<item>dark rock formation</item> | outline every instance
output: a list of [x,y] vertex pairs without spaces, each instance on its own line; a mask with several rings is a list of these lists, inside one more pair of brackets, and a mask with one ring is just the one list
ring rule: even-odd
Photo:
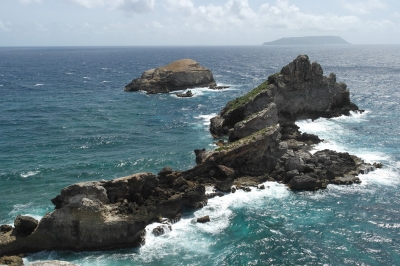
[[210,221],[210,217],[208,215],[203,217],[197,218],[197,222],[200,223],[206,223]]
[[15,220],[14,223],[15,230],[20,234],[29,235],[35,230],[38,225],[38,221],[37,220],[33,218],[28,216],[24,216],[18,215]]
[[[134,246],[142,242],[145,227],[150,223],[158,221],[160,216],[175,219],[184,207],[201,207],[206,204],[205,189],[203,185],[196,184],[182,180],[179,172],[173,172],[167,168],[161,171],[161,176],[157,176],[151,173],[141,173],[108,181],[78,183],[64,188],[58,196],[52,200],[56,207],[54,211],[45,215],[41,220],[35,231],[28,236],[28,230],[32,226],[25,226],[25,220],[21,216],[17,217],[14,230],[7,232],[2,232],[0,236],[0,255],[15,254],[22,252],[32,252],[44,250],[90,250],[109,249],[127,246]],[[176,190],[172,182],[160,185],[159,179],[175,173],[188,188],[184,191]]]
[[2,256],[4,257],[0,257],[0,265],[18,266],[23,266],[24,264],[22,258],[18,256]]
[[0,232],[8,232],[14,229],[13,228],[13,227],[9,225],[1,225],[0,228]]
[[141,90],[146,91],[151,94],[154,93],[166,93],[173,91],[196,87],[202,87],[215,86],[216,84],[211,71],[210,70],[199,65],[196,61],[189,59],[182,59],[158,68],[145,71],[140,78],[135,79],[125,87],[125,91],[137,91]]
[[[349,93],[344,83],[337,83],[334,73],[327,77],[322,76],[322,68],[316,63],[310,63],[307,56],[299,56],[290,64],[282,68],[280,73],[270,76],[267,81],[244,96],[228,103],[218,116],[212,119],[210,130],[215,135],[229,135],[229,142],[219,142],[220,146],[215,151],[195,150],[197,166],[183,172],[174,171],[168,167],[163,168],[157,175],[150,173],[140,173],[107,181],[77,183],[63,189],[60,194],[52,200],[56,210],[45,215],[38,224],[27,222],[28,219],[17,217],[14,230],[2,225],[0,235],[0,255],[5,255],[46,250],[96,250],[135,246],[142,242],[146,226],[153,222],[160,222],[161,216],[172,222],[180,219],[180,214],[183,208],[199,208],[207,205],[207,198],[225,195],[221,192],[213,192],[206,196],[204,184],[214,186],[221,191],[234,193],[238,189],[249,192],[260,183],[268,180],[280,182],[295,190],[312,190],[326,188],[328,184],[351,184],[360,182],[358,175],[373,170],[375,166],[365,163],[360,159],[347,153],[325,150],[310,154],[310,146],[321,141],[317,136],[300,132],[294,122],[300,118],[330,117],[348,113],[359,108],[350,102]],[[170,229],[168,222],[152,232],[159,235]],[[149,91],[158,91],[158,87],[149,81],[144,83]],[[160,76],[161,70],[151,70],[157,72]],[[375,167],[383,167],[376,163]],[[151,76],[148,72],[144,77]]]
[[283,67],[279,73],[269,76],[268,80],[247,94],[228,103],[218,116],[211,119],[210,131],[213,135],[220,136],[229,133],[230,129],[234,128],[236,124],[248,119],[252,115],[265,109],[273,102],[276,106],[280,124],[284,120],[294,121],[298,119],[307,118],[330,117],[339,116],[343,114],[348,115],[351,110],[358,110],[357,106],[350,102],[349,92],[345,83],[337,83],[335,74],[331,73],[328,77],[324,77],[322,67],[317,63],[310,63],[308,56],[304,55],[300,55],[291,63]]

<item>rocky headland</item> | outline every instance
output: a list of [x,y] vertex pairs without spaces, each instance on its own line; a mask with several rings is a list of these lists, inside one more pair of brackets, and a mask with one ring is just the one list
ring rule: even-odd
[[145,91],[149,94],[160,93],[167,93],[173,91],[197,87],[215,87],[216,85],[212,72],[195,61],[191,59],[181,59],[161,67],[145,71],[140,78],[135,79],[125,87],[125,91],[138,91],[140,90]]
[[[298,119],[314,119],[320,117],[333,117],[343,115],[349,115],[350,111],[361,112],[356,105],[350,101],[348,89],[344,83],[337,83],[335,73],[325,77],[319,64],[310,62],[308,56],[300,55],[294,61],[283,67],[280,72],[270,76],[265,82],[245,95],[228,103],[217,116],[211,119],[210,131],[216,137],[223,137],[229,140],[219,140],[217,149],[210,151],[204,149],[195,150],[196,158],[196,167],[182,172],[165,167],[156,175],[152,173],[140,173],[107,181],[96,181],[77,183],[62,189],[61,193],[52,200],[55,210],[46,214],[39,222],[30,217],[19,216],[15,219],[14,226],[5,225],[1,226],[0,239],[0,255],[13,255],[44,250],[97,250],[136,246],[145,241],[145,228],[149,223],[158,222],[165,224],[154,229],[153,233],[158,236],[171,228],[171,224],[179,220],[183,210],[189,208],[200,208],[207,204],[208,198],[216,196],[222,196],[224,191],[234,193],[238,188],[247,191],[266,188],[258,184],[267,181],[274,181],[284,183],[292,190],[313,190],[326,188],[328,184],[352,184],[361,182],[357,176],[382,166],[366,164],[359,158],[350,154],[327,150],[310,153],[312,146],[320,142],[318,136],[300,132],[294,121]],[[205,186],[214,186],[217,192],[206,194]],[[198,222],[210,222],[210,217],[198,217]]]

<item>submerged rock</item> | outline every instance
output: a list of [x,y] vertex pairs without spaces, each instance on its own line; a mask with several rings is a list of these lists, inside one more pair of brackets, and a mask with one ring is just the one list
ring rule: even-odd
[[173,91],[196,87],[212,87],[216,85],[212,72],[195,61],[190,59],[180,59],[182,60],[175,61],[167,65],[157,68],[145,71],[140,78],[135,79],[125,87],[125,91],[137,91],[142,90],[148,93],[167,93]]

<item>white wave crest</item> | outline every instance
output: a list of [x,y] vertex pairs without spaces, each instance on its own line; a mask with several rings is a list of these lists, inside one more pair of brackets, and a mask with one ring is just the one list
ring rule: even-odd
[[31,176],[33,176],[41,172],[39,171],[30,171],[26,172],[23,172],[19,175],[23,178],[27,178]]
[[193,117],[195,118],[203,121],[203,125],[205,126],[209,126],[210,124],[210,119],[216,116],[217,114],[215,113],[211,113],[213,114],[205,115],[200,115]]

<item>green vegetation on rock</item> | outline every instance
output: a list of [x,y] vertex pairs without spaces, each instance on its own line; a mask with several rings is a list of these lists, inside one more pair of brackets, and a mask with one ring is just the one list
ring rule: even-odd
[[228,113],[237,108],[249,102],[255,98],[260,93],[268,90],[268,85],[269,85],[268,81],[265,81],[257,87],[252,90],[246,94],[227,103],[226,108],[226,113]]

